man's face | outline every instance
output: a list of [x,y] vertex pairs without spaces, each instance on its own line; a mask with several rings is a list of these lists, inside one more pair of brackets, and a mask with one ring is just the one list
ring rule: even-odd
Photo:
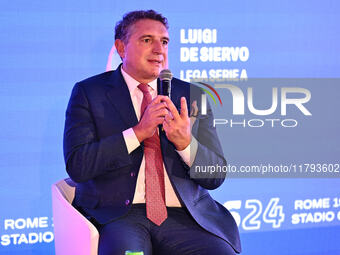
[[167,29],[161,22],[149,19],[143,19],[138,21],[129,28],[129,34],[128,42],[124,43],[120,40],[116,40],[116,47],[123,60],[123,69],[136,80],[142,83],[147,83],[157,78],[161,70],[167,67],[167,62],[169,35]]

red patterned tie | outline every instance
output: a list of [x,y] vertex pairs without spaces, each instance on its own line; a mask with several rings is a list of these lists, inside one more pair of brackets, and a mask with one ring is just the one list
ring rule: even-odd
[[[156,130],[153,136],[144,140],[145,168],[145,178],[146,206],[147,218],[159,226],[167,217],[167,211],[165,203],[165,193],[164,176],[163,161],[161,152],[160,141],[159,136]],[[152,97],[148,89],[149,85],[147,84],[141,84],[137,87],[143,92],[143,99],[141,109],[141,116],[142,116],[146,108],[152,101]]]

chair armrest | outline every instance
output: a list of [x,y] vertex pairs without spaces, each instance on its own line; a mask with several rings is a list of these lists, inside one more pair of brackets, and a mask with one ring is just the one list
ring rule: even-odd
[[71,203],[74,197],[74,187],[69,186],[63,179],[57,183],[52,185],[52,199],[53,215],[56,255],[74,254],[89,255],[97,255],[99,235],[98,231],[95,226],[72,206]]

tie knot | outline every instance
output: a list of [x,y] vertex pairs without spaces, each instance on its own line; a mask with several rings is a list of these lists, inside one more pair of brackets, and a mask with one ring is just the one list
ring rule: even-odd
[[140,84],[139,83],[138,88],[144,93],[142,94],[149,93],[148,87],[150,86],[147,84]]

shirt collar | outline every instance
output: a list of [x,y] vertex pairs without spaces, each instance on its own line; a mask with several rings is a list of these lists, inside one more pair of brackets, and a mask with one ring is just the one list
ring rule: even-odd
[[[130,92],[130,93],[134,91],[140,83],[123,70],[122,65],[121,68],[121,72],[126,83]],[[157,79],[154,79],[154,80],[148,83],[148,84],[153,90],[157,91]]]

